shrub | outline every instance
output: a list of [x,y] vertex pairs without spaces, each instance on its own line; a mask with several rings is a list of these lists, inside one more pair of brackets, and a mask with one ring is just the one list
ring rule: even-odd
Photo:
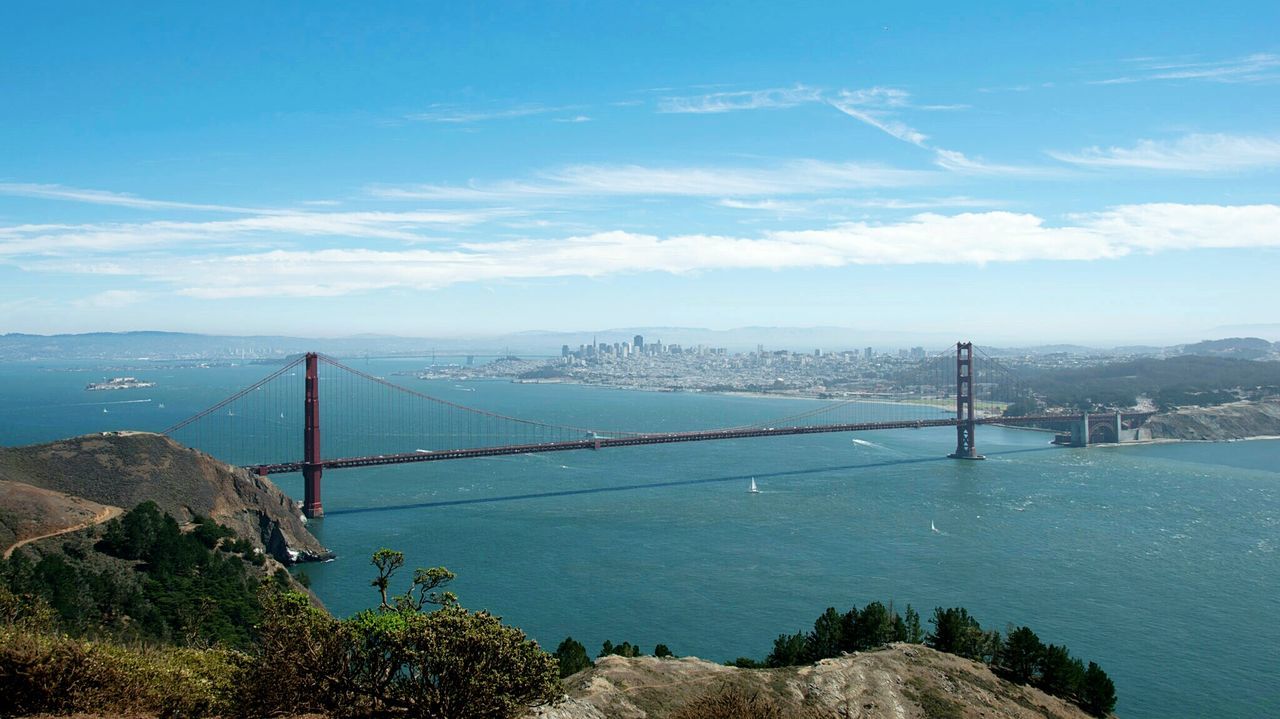
[[474,613],[460,607],[449,606],[427,613],[404,611],[354,620],[357,645],[366,649],[357,655],[353,675],[368,682],[355,688],[366,696],[407,712],[411,716],[463,719],[499,719],[521,716],[529,707],[550,703],[561,694],[556,662],[518,629],[503,625],[498,618],[482,611]]
[[[304,595],[268,587],[262,592],[263,620],[259,628],[261,646],[252,671],[242,677],[238,713],[245,717],[310,712],[342,716],[391,713],[410,717],[503,718],[521,716],[529,707],[552,702],[561,694],[557,662],[515,628],[506,626],[487,612],[471,612],[459,606],[450,592],[435,592],[454,578],[444,569],[417,570],[409,593],[393,597],[388,593],[392,574],[404,564],[388,549],[374,556],[380,576],[372,583],[382,599],[380,610],[368,610],[341,621],[312,606]],[[423,611],[427,604],[440,605],[435,611]]]
[[9,627],[0,629],[0,693],[5,699],[0,715],[17,716],[42,713],[59,714],[77,712],[101,714],[145,713],[160,716],[203,716],[226,713],[231,707],[233,688],[244,667],[243,655],[223,650],[159,649],[130,649],[116,645],[91,643],[59,635],[45,634]]
[[342,622],[313,606],[305,595],[264,588],[259,595],[263,610],[262,621],[258,628],[259,644],[252,670],[245,673],[239,686],[235,714],[246,717],[261,717],[285,713],[332,712],[351,703],[342,688],[346,671],[349,636]]

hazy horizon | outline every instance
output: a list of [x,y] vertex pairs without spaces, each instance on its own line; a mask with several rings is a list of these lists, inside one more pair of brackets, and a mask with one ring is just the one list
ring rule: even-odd
[[770,350],[784,349],[805,352],[817,349],[828,351],[861,350],[870,345],[880,351],[922,346],[931,351],[946,348],[956,341],[972,340],[985,347],[1000,349],[1033,349],[1063,347],[1080,347],[1103,351],[1131,347],[1174,347],[1206,341],[1253,337],[1280,343],[1280,325],[1261,325],[1253,327],[1220,328],[1178,341],[1140,341],[1129,337],[1123,341],[1053,339],[1031,340],[1022,338],[975,337],[958,333],[889,332],[838,326],[753,326],[724,328],[665,326],[647,326],[557,330],[535,329],[504,333],[405,335],[366,333],[323,335],[298,335],[286,333],[232,334],[157,330],[153,329],[75,333],[1,333],[0,338],[18,335],[51,338],[73,338],[97,335],[108,335],[124,338],[142,336],[182,336],[252,340],[273,340],[335,342],[349,345],[348,349],[385,347],[390,344],[427,350],[437,347],[443,351],[472,350],[551,351],[566,343],[576,350],[580,344],[626,342],[636,334],[644,335],[647,342],[728,348],[736,352],[761,345]]

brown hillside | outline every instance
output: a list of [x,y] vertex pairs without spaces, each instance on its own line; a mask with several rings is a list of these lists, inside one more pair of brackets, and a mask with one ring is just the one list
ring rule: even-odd
[[110,518],[119,513],[119,508],[100,504],[86,499],[22,483],[0,480],[0,556],[8,556],[17,545],[38,539],[80,529]]
[[[918,645],[896,644],[884,649],[824,660],[814,665],[776,669],[736,669],[693,658],[676,659],[603,657],[596,665],[566,679],[567,700],[556,707],[542,708],[531,716],[540,719],[663,719],[691,710],[695,702],[726,693],[750,698],[773,711],[759,716],[888,719],[969,719],[1006,717],[1012,719],[1086,719],[1088,715],[1073,705],[1032,688],[1011,683],[997,677],[985,665]],[[699,718],[717,715],[698,713]]]
[[1189,407],[1153,416],[1145,425],[1156,439],[1206,440],[1225,440],[1264,436],[1280,436],[1280,399],[1251,402],[1238,402],[1212,407]]
[[[205,454],[181,446],[164,436],[150,433],[102,433],[26,447],[0,448],[0,480],[21,483],[115,507],[130,508],[150,499],[180,521],[189,521],[194,513],[207,516],[254,541],[275,558],[285,563],[328,557],[329,553],[307,530],[291,499],[265,478],[222,463]],[[8,509],[0,503],[0,513]]]

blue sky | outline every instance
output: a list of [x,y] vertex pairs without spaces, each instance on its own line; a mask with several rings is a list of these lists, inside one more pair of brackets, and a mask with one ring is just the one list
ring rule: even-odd
[[159,329],[221,333],[475,335],[535,329],[586,330],[628,326],[838,325],[858,329],[954,333],[985,341],[1176,342],[1211,337],[1222,326],[1256,325],[1264,336],[1280,330],[1280,7],[1273,3],[890,4],[816,3],[400,3],[300,3],[124,4],[85,3],[7,4],[0,20],[0,333]]

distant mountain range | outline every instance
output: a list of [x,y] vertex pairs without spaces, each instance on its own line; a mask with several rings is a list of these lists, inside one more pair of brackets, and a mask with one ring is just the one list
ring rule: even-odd
[[[648,343],[679,344],[685,347],[722,347],[734,352],[755,350],[758,345],[770,350],[785,349],[798,352],[860,350],[869,347],[880,353],[921,346],[931,353],[949,348],[957,338],[937,333],[869,332],[837,327],[746,327],[723,330],[675,327],[635,327],[579,332],[529,331],[496,336],[465,338],[413,338],[364,334],[345,338],[311,338],[280,336],[227,336],[153,331],[46,335],[14,333],[0,335],[0,361],[67,359],[127,360],[140,359],[219,361],[281,358],[308,351],[318,351],[337,356],[414,356],[507,355],[537,356],[558,355],[563,344],[576,350],[580,344],[630,342],[639,334]],[[983,347],[990,355],[1040,355],[1058,353],[1073,355],[1173,356],[1186,354],[1254,359],[1280,359],[1280,344],[1255,337],[1237,337],[1169,347],[1137,346],[1106,348],[1068,344],[1021,347]]]

